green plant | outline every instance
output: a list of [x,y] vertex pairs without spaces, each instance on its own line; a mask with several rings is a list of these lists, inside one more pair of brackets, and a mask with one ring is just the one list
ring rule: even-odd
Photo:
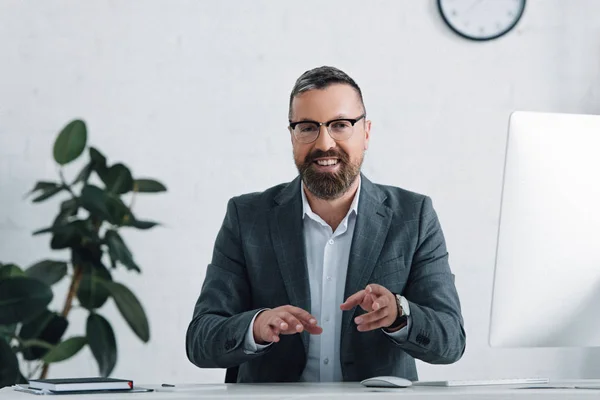
[[[139,273],[140,269],[119,232],[121,228],[151,229],[158,223],[139,219],[132,213],[132,206],[137,194],[164,192],[166,187],[154,179],[134,179],[129,168],[120,162],[108,166],[106,157],[93,147],[88,148],[89,160],[71,183],[67,183],[63,168],[83,154],[87,146],[87,127],[82,120],[73,120],[64,127],[55,140],[52,156],[58,165],[60,182],[39,181],[28,195],[33,195],[33,203],[39,203],[60,194],[67,196],[60,206],[51,226],[34,232],[34,235],[51,234],[50,247],[54,250],[70,251],[70,261],[49,259],[37,262],[25,270],[14,264],[0,264],[0,387],[47,375],[49,365],[72,357],[87,345],[96,359],[100,376],[109,376],[118,360],[115,334],[108,320],[99,313],[99,309],[111,298],[134,333],[145,343],[150,339],[150,329],[144,309],[134,294],[124,284],[113,280],[111,271],[120,266]],[[75,304],[88,311],[85,335],[62,338],[69,324],[69,314]],[[52,286],[66,277],[71,280],[61,312],[53,311],[47,308],[54,296]],[[19,357],[27,364],[28,372],[25,378],[19,364]],[[122,195],[130,198],[129,206],[125,205]]]

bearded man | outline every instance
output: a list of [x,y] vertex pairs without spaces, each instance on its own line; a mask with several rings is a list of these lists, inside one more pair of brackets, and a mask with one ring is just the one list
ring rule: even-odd
[[189,361],[201,368],[227,368],[225,382],[324,382],[357,381],[376,376],[399,376],[413,381],[418,380],[415,359],[434,364],[450,364],[460,359],[465,351],[466,338],[460,304],[441,227],[430,197],[396,187],[372,183],[360,170],[370,139],[371,122],[367,117],[361,89],[345,72],[333,67],[319,67],[306,72],[297,79],[290,96],[288,126],[298,176],[293,180],[258,193],[240,195],[229,200],[226,213],[186,335],[186,350]]

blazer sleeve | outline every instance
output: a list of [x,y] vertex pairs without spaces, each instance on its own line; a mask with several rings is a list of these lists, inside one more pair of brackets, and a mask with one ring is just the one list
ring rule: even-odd
[[432,364],[450,364],[460,359],[464,353],[466,345],[466,336],[459,298],[455,285],[455,278],[449,266],[447,249],[439,220],[429,197],[425,196],[421,207],[417,246],[413,256],[409,278],[403,294],[409,303],[411,315],[411,329],[405,342],[393,342],[413,357]]
[[186,332],[186,351],[188,359],[200,368],[227,368],[234,367],[268,352],[269,348],[254,354],[244,351],[245,335],[255,315],[260,309],[250,310],[251,298],[251,290],[247,275],[244,254],[241,239],[237,209],[234,199],[229,199],[225,217],[216,239],[211,263],[208,265],[204,282],[193,312],[193,317]]

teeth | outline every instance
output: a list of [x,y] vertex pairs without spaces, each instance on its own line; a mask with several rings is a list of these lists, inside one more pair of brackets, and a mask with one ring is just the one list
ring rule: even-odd
[[333,165],[337,164],[338,160],[336,159],[327,159],[325,160],[317,160],[317,163],[322,166],[326,166]]

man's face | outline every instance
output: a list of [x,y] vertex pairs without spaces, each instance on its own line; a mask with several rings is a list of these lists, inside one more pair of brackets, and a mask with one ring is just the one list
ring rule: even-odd
[[[320,127],[320,133],[316,141],[309,143],[299,142],[292,133],[293,154],[295,163],[307,189],[317,197],[328,200],[338,198],[346,192],[359,174],[364,156],[364,152],[368,147],[370,132],[370,121],[362,119],[352,127],[352,136],[345,140],[337,141],[330,136],[325,126]],[[324,89],[315,89],[304,92],[294,98],[292,104],[292,121],[311,120],[309,121],[324,122],[342,118],[355,119],[363,115],[364,111],[358,94],[352,86],[345,84],[333,84]]]

